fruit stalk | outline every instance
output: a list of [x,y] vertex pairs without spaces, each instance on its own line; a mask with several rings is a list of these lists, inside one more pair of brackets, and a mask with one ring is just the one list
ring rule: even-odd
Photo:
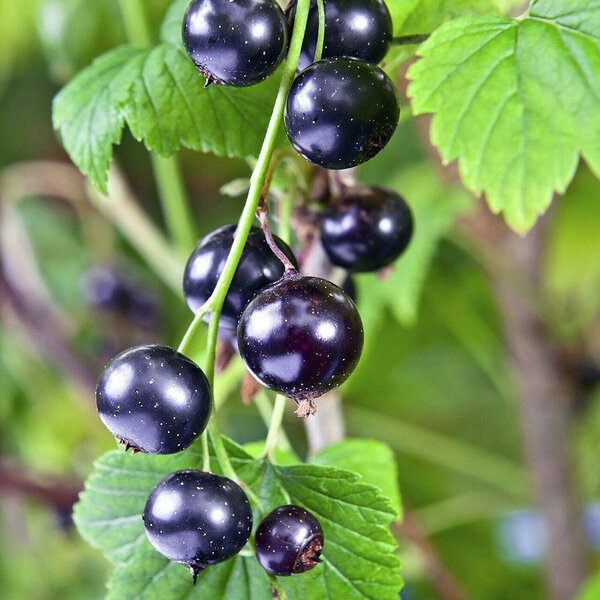
[[314,62],[321,60],[324,44],[325,20],[325,15],[324,0],[317,0],[318,13],[319,23],[317,40],[316,45],[316,49],[314,57]]

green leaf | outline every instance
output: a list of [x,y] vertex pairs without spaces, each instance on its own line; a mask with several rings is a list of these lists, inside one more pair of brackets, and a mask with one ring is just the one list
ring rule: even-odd
[[264,83],[243,90],[214,85],[204,89],[204,81],[182,49],[166,43],[143,51],[123,45],[103,55],[71,81],[55,98],[53,109],[54,127],[60,131],[65,148],[75,163],[102,191],[106,191],[108,163],[112,155],[112,146],[120,141],[124,124],[128,124],[134,137],[145,142],[146,148],[167,157],[183,146],[196,150],[229,156],[248,157],[258,154],[268,123],[269,107],[274,103],[279,77],[272,77]]
[[377,488],[360,482],[360,475],[336,468],[311,465],[283,466],[267,465],[261,487],[261,498],[268,511],[285,502],[291,502],[304,507],[316,515],[324,529],[325,544],[322,558],[324,563],[301,577],[285,578],[280,580],[291,600],[321,600],[325,598],[351,600],[397,600],[402,583],[399,571],[399,561],[395,553],[395,542],[388,528],[388,523],[397,517],[397,512]]
[[174,45],[182,45],[182,23],[185,12],[189,4],[189,0],[176,0],[171,3],[166,12],[160,30],[160,35],[161,41],[170,43]]
[[[194,446],[185,451],[174,455],[164,456],[141,454],[130,456],[121,450],[108,452],[94,463],[95,470],[86,482],[85,489],[74,509],[74,519],[80,533],[91,545],[102,550],[114,564],[123,564],[130,560],[138,548],[147,543],[141,517],[147,498],[152,488],[166,475],[177,470],[189,468],[202,468],[202,455]],[[236,444],[224,438],[230,459],[239,476],[252,485],[260,474],[260,466]],[[213,459],[211,464],[213,471],[218,472],[218,466]]]
[[577,596],[576,600],[597,600],[600,596],[600,575],[595,575],[589,579],[587,584],[581,594]]
[[600,66],[600,1],[574,0],[565,9],[565,3],[554,0],[539,0],[532,9],[529,17],[521,20],[492,17],[467,17],[447,23],[438,29],[419,51],[423,58],[412,65],[408,77],[413,80],[409,88],[415,114],[433,113],[432,138],[447,163],[458,158],[461,176],[465,184],[476,193],[485,192],[492,211],[503,212],[508,225],[519,231],[526,231],[548,207],[555,191],[563,193],[573,177],[580,152],[596,172],[600,172]]
[[398,478],[397,467],[394,453],[387,445],[375,440],[359,439],[347,439],[322,449],[312,458],[311,463],[324,466],[332,466],[358,473],[362,477],[361,481],[379,488],[390,501],[396,512],[401,513],[400,492],[398,486]]

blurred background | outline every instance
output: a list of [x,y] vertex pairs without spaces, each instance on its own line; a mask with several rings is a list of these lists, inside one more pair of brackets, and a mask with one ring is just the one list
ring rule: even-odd
[[[518,239],[462,188],[452,167],[443,169],[428,141],[428,120],[404,120],[394,139],[380,156],[360,170],[359,179],[395,188],[406,196],[416,215],[416,238],[387,281],[360,275],[355,282],[367,337],[365,352],[357,371],[341,391],[348,435],[386,441],[397,455],[399,484],[405,508],[405,522],[395,527],[407,582],[404,600],[542,600],[552,577],[580,582],[595,569],[600,541],[600,184],[582,165],[570,189],[528,237]],[[118,350],[147,341],[176,345],[192,318],[174,282],[164,275],[171,264],[182,266],[186,253],[165,255],[160,278],[138,245],[149,235],[162,235],[164,225],[148,153],[126,133],[114,155],[127,189],[116,204],[106,205],[92,193],[65,155],[51,127],[51,100],[59,88],[98,54],[126,40],[114,0],[1,0],[0,11],[0,597],[12,600],[89,600],[103,597],[109,567],[100,554],[81,540],[71,523],[71,508],[95,458],[115,445],[95,414],[94,385],[103,366]],[[221,194],[222,185],[250,174],[245,162],[183,151],[179,156],[199,236],[238,218],[243,202],[231,185]],[[265,428],[258,412],[240,401],[241,367],[235,358],[218,382],[221,430],[243,444],[264,438]],[[301,456],[311,451],[303,427],[289,412],[285,428]],[[169,0],[147,0],[148,15],[156,31]]]

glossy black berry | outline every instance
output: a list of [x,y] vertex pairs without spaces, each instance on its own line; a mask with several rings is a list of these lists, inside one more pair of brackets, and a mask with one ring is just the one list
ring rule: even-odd
[[289,576],[306,572],[314,568],[318,563],[322,562],[319,558],[323,549],[324,538],[321,525],[314,515],[298,506],[289,505],[279,507],[273,511],[261,522],[256,531],[255,542],[256,556],[259,563],[268,573],[278,576]]
[[331,261],[336,265],[353,272],[367,272],[379,270],[393,263],[407,248],[413,233],[413,220],[411,211],[404,199],[393,191],[377,187],[359,186],[351,189],[323,214],[320,227],[322,243]]
[[238,553],[248,541],[252,528],[253,520],[251,508],[246,495],[239,485],[225,477],[197,470],[183,470],[172,473],[159,482],[150,494],[144,509],[143,519],[147,536],[156,550],[171,560],[186,565],[195,577],[200,571],[208,566],[224,561]]
[[207,77],[207,83],[213,82],[238,87],[253,85],[265,79],[275,71],[281,62],[287,49],[288,33],[288,26],[282,10],[275,0],[193,0],[186,11],[183,23],[183,40],[187,53],[201,73]]
[[[356,58],[375,64],[383,60],[391,45],[393,36],[393,22],[384,0],[324,0],[325,20],[324,41],[322,58],[330,58],[347,57]],[[305,37],[299,62],[299,70],[304,69],[314,62],[319,26],[318,8],[316,0],[312,0]]]
[[137,451],[154,454],[171,454],[183,450],[199,437],[206,427],[211,413],[212,397],[208,382],[203,372],[195,363],[171,348],[157,345],[134,347],[116,356],[107,366],[100,377],[96,390],[97,408],[102,421],[121,443]]
[[[284,266],[269,248],[262,230],[254,226],[250,233],[223,306],[219,323],[221,328],[236,329],[240,315],[247,304],[260,290],[279,279],[284,271]],[[214,231],[200,241],[188,260],[185,271],[183,287],[186,300],[191,310],[195,313],[211,295],[223,270],[234,239],[236,225],[225,225]],[[274,236],[277,245],[295,265],[296,261],[291,250],[282,240]],[[204,318],[209,321],[210,314]]]
[[389,77],[378,67],[359,60],[339,58],[331,60],[321,60],[302,71],[295,80],[288,96],[285,113],[285,123],[287,134],[296,151],[311,163],[330,169],[344,169],[358,165],[372,158],[385,147],[397,127],[400,111],[397,91]]
[[306,417],[316,409],[313,399],[341,385],[350,375],[358,363],[363,348],[363,327],[357,308],[343,290],[332,283],[323,279],[303,276],[288,272],[279,282],[265,289],[247,306],[242,315],[238,329],[239,353],[250,372],[260,383],[295,400],[298,404],[297,416]]

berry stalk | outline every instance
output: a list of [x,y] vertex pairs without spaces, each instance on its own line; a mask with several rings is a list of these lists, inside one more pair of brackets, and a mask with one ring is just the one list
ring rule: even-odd
[[317,0],[318,14],[318,18],[319,22],[317,40],[316,45],[316,49],[314,57],[314,62],[321,61],[324,44],[325,22],[325,15],[324,0]]

